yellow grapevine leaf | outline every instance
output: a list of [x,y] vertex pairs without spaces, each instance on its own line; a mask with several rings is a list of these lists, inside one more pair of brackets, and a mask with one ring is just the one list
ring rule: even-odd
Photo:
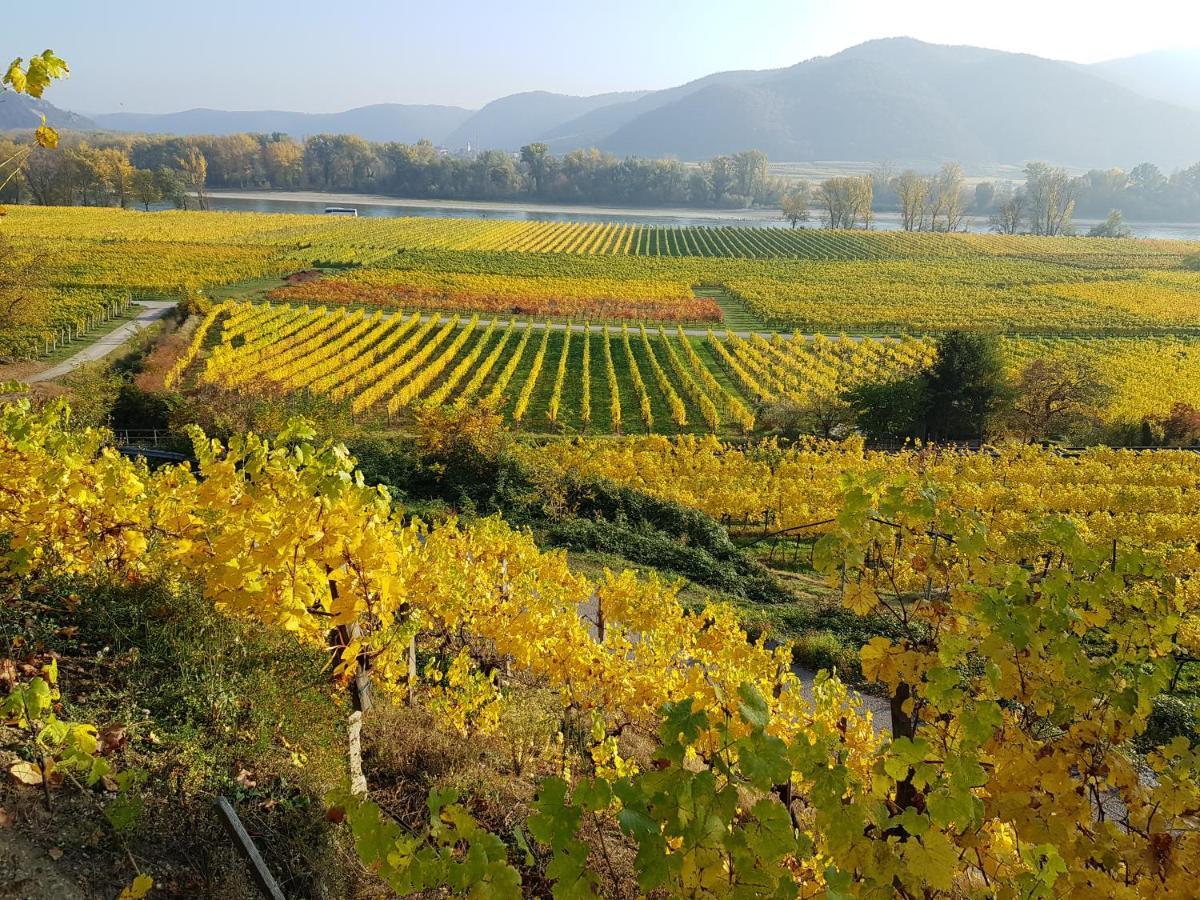
[[21,761],[13,764],[9,770],[10,777],[19,783],[34,786],[42,784],[43,780],[42,772],[40,768],[37,764],[25,761]]
[[25,72],[22,66],[23,61],[21,57],[13,60],[3,78],[2,83],[10,86],[16,93],[22,93],[26,90],[27,81]]
[[154,886],[154,882],[152,877],[146,874],[139,874],[133,881],[133,882],[124,888],[119,896],[119,900],[140,900],[145,897]]
[[37,144],[43,148],[52,149],[57,148],[59,141],[59,136],[57,131],[46,124],[44,115],[42,118],[42,124],[35,129],[34,137]]

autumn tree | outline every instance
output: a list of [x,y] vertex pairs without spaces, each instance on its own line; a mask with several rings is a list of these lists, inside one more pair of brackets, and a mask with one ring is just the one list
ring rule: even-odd
[[105,148],[92,151],[88,164],[91,168],[97,183],[111,197],[113,202],[122,208],[127,208],[133,197],[135,171],[126,152],[117,148]]
[[1078,357],[1059,357],[1041,356],[1033,359],[1022,369],[1016,378],[1011,402],[1004,416],[1007,429],[1023,440],[1030,442],[1063,437],[1092,421],[1111,395],[1111,389],[1101,378],[1096,368],[1089,360]]
[[931,180],[910,169],[903,172],[892,180],[891,186],[899,201],[902,229],[906,231],[923,231],[929,227],[928,206],[932,190]]
[[783,196],[781,203],[782,217],[790,223],[793,229],[797,228],[798,223],[809,219],[809,188],[807,182],[801,181],[794,186],[793,190]]
[[289,137],[285,135],[280,135],[264,143],[262,150],[264,171],[269,185],[276,188],[297,188],[303,180],[303,148]]
[[146,169],[135,169],[131,181],[131,191],[134,200],[142,205],[144,210],[148,211],[151,205],[162,201],[163,197],[159,184],[154,172]]
[[1069,174],[1065,169],[1052,167],[1040,162],[1032,162],[1025,166],[1025,191],[1028,217],[1032,233],[1047,236],[1055,236],[1069,232],[1080,189],[1080,181]]
[[821,206],[823,223],[829,228],[836,229],[870,228],[872,220],[873,183],[870,176],[839,176],[822,181],[818,195],[818,200]]
[[1024,192],[1007,187],[996,195],[995,210],[989,218],[989,228],[996,233],[1010,235],[1017,234],[1020,230],[1025,217],[1025,208],[1026,198]]
[[957,231],[961,229],[967,207],[965,184],[962,167],[956,162],[946,162],[940,169],[931,186],[932,206],[930,221],[932,230],[946,232]]
[[185,189],[193,194],[198,208],[202,210],[207,210],[209,205],[206,187],[208,167],[207,159],[197,146],[192,145],[178,161],[180,171]]
[[834,393],[822,392],[813,394],[801,400],[780,400],[765,407],[757,417],[757,425],[766,432],[792,439],[805,435],[812,435],[825,439],[842,438],[851,432],[857,420],[854,410],[844,398]]
[[1200,444],[1200,407],[1177,400],[1166,416],[1160,422],[1164,444],[1172,446],[1192,446]]

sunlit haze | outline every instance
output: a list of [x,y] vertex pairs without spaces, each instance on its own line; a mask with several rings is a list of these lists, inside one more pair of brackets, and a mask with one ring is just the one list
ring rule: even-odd
[[666,87],[724,69],[782,67],[874,38],[907,35],[931,42],[969,44],[1089,63],[1193,42],[1200,22],[1200,5],[1176,0],[1145,0],[1134,13],[1109,11],[1102,2],[1010,0],[1004,4],[942,0],[927,2],[769,0],[665,2],[562,3],[543,0],[445,5],[364,0],[349,3],[212,0],[185,13],[178,4],[144,0],[119,3],[121,14],[90,0],[18,6],[5,12],[5,47],[26,54],[51,46],[71,62],[75,77],[55,89],[55,104],[84,112],[163,112],[201,106],[235,109],[279,108],[319,113],[379,102],[444,104],[476,107],[505,94],[531,89],[578,94]]

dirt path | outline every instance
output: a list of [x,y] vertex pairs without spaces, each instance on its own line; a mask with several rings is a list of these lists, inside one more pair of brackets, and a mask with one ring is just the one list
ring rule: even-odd
[[71,878],[67,866],[58,864],[48,855],[47,851],[17,831],[14,825],[0,831],[0,898],[13,898],[17,900],[75,900],[84,898],[85,894]]
[[32,383],[51,380],[67,374],[85,363],[101,359],[117,349],[136,333],[163,318],[177,305],[172,301],[139,301],[138,305],[143,306],[143,311],[134,319],[108,333],[55,366],[22,379],[28,383]]

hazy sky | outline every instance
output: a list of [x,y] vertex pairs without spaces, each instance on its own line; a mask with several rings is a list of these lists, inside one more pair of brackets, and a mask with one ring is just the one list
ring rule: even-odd
[[1200,3],[1195,0],[1141,0],[1134,4],[1094,0],[824,0],[512,0],[486,3],[473,0],[209,0],[186,4],[164,0],[55,0],[6,8],[0,49],[6,59],[52,47],[70,62],[74,74],[49,97],[57,105],[83,112],[163,112],[195,107],[335,111],[375,102],[440,103],[474,107],[511,92],[535,89],[584,94],[614,90],[668,87],[721,69],[781,67],[877,37],[907,35],[938,43],[965,43],[1086,62],[1200,42]]

